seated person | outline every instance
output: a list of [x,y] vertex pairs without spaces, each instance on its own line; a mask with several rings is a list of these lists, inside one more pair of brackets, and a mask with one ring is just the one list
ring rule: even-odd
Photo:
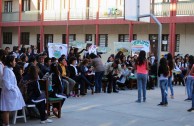
[[[77,60],[76,57],[71,57],[69,60],[69,62],[70,66],[69,64],[68,69],[70,72],[70,76],[69,77],[76,81],[76,86],[77,88],[79,83],[80,85],[80,95],[86,95],[85,92],[84,82],[83,81],[81,76],[80,71],[77,65],[76,64]],[[76,89],[75,91],[75,95],[78,95],[78,91]]]
[[130,72],[127,67],[126,64],[122,64],[121,67],[122,68],[121,71],[121,77],[116,81],[118,85],[118,86],[120,89],[124,89],[125,85],[126,87],[125,83],[127,79],[127,78],[130,74]]
[[33,65],[29,67],[29,73],[31,73],[29,79],[29,83],[25,83],[27,84],[26,88],[27,86],[27,93],[28,97],[26,98],[26,102],[30,104],[30,103],[34,103],[40,114],[41,122],[42,123],[52,123],[52,120],[48,119],[45,112],[46,108],[45,101],[46,100],[45,97],[45,93],[40,90],[40,86],[38,80],[39,76],[38,78],[38,70],[36,66]]

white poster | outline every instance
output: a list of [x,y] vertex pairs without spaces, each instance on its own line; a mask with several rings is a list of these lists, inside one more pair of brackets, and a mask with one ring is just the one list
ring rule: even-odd
[[89,54],[93,53],[97,55],[97,46],[93,44],[89,47],[89,51],[88,49],[89,53]]
[[150,52],[150,42],[149,41],[141,40],[135,40],[131,42],[132,46],[132,51],[133,53],[137,52],[141,52],[139,51],[144,50],[146,52]]
[[120,51],[122,51],[124,54],[125,55],[127,56],[131,54],[131,43],[129,42],[114,42],[114,54],[116,54]]
[[49,57],[52,58],[52,57],[59,58],[62,56],[60,55],[66,55],[67,57],[67,44],[53,43],[48,43],[48,47]]

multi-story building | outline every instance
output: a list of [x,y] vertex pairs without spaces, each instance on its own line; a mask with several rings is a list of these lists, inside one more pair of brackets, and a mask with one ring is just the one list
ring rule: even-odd
[[[151,23],[144,23],[128,21],[124,20],[124,0],[0,0],[0,47],[4,48],[7,46],[11,47],[23,44],[28,45],[37,45],[40,51],[42,51],[48,42],[67,43],[67,44],[72,41],[93,41],[98,45],[113,48],[113,42],[123,41],[128,42],[134,39],[150,40],[151,46],[151,52],[157,53],[158,35],[157,31],[158,27],[151,19]],[[194,46],[194,0],[150,0],[147,1],[151,3],[151,11],[159,20],[163,25],[161,49],[163,54],[169,52],[173,54],[181,53],[182,54],[194,54],[193,48]]]

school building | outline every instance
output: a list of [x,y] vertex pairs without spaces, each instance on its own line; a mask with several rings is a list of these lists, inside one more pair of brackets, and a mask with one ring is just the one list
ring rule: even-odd
[[[67,43],[74,41],[92,41],[97,45],[110,47],[113,51],[113,42],[129,42],[136,39],[150,40],[151,46],[151,52],[157,54],[158,38],[158,28],[152,19],[150,23],[143,23],[124,20],[124,4],[125,0],[0,0],[0,47],[4,48],[8,46],[11,47],[21,45],[36,45],[40,51],[43,51],[48,42]],[[194,0],[148,0],[151,4],[151,13],[155,15],[163,25],[161,49],[162,54],[170,52],[174,55],[178,53],[183,54],[194,54],[193,48],[194,46]]]

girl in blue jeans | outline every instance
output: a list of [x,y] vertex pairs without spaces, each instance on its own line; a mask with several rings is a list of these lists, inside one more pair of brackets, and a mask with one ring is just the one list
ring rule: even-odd
[[169,69],[167,64],[167,60],[164,58],[163,57],[160,61],[160,63],[158,73],[159,78],[160,82],[160,87],[161,91],[162,101],[157,105],[162,106],[166,106],[168,104],[167,97],[167,92],[166,88],[168,85],[168,81]]

